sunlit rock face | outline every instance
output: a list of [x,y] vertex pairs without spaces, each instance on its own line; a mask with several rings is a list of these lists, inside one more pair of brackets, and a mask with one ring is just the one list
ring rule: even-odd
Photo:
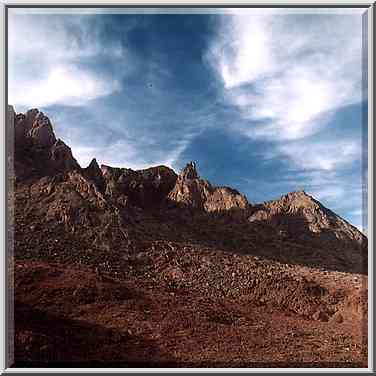
[[174,188],[169,195],[170,199],[176,202],[193,208],[202,209],[208,212],[223,211],[233,209],[245,209],[248,204],[246,197],[235,190],[227,187],[214,187],[206,180],[200,179],[194,162],[189,162],[182,170],[178,178]]
[[322,246],[329,247],[339,247],[352,249],[355,248],[367,248],[367,239],[360,231],[330,210],[325,207],[318,201],[303,191],[298,191],[289,193],[276,200],[269,201],[259,205],[255,205],[252,209],[252,214],[248,217],[249,222],[256,223],[262,223],[270,225],[277,229],[287,237],[297,239],[307,239]]

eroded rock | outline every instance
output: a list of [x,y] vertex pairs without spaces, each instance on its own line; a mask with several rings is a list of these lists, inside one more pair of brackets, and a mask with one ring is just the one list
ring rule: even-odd
[[190,161],[182,170],[173,189],[169,194],[169,198],[173,201],[179,204],[197,209],[202,209],[208,212],[215,212],[228,211],[234,209],[246,209],[248,205],[246,197],[235,190],[227,187],[214,187],[206,180],[200,178],[197,172],[195,163]]

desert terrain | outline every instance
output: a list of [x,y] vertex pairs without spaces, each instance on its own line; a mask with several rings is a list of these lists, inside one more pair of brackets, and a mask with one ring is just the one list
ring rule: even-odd
[[10,182],[8,210],[10,215],[9,281],[14,301],[14,367],[332,367],[367,367],[367,325],[368,317],[367,238],[360,231],[303,191],[289,192],[280,198],[262,203],[253,203],[233,188],[214,186],[199,175],[199,163],[190,162],[178,173],[166,166],[156,166],[137,171],[98,164],[94,158],[88,167],[79,166],[70,147],[55,136],[51,119],[35,108],[21,115],[8,108],[8,126],[14,137],[14,153],[9,156]]

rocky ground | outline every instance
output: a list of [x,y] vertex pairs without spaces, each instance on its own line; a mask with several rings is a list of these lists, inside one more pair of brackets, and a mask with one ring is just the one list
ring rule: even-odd
[[13,195],[8,196],[14,226],[9,238],[13,240],[14,267],[10,271],[14,278],[15,366],[192,367],[367,367],[367,317],[368,311],[367,238],[355,228],[304,192],[292,192],[276,200],[260,204],[250,204],[242,194],[228,187],[215,187],[199,176],[195,164],[191,163],[178,175],[168,167],[160,166],[138,171],[101,166],[95,160],[86,168],[80,168],[67,144],[56,139],[49,119],[35,109],[23,114],[10,113],[11,125],[15,131],[15,155],[8,160],[14,165]]
[[[201,290],[178,284],[184,280],[190,287],[188,274],[172,262],[163,264],[162,280],[130,276],[123,278],[116,277],[111,273],[98,274],[90,268],[33,261],[18,261],[15,270],[15,330],[15,359],[19,366],[62,366],[186,367],[367,367],[367,333],[364,289],[365,277],[332,272],[329,285],[320,279],[320,275],[309,270],[300,270],[298,266],[289,270],[292,277],[267,281],[262,278],[254,279],[254,288],[240,293],[235,271],[224,277],[218,276],[205,278],[205,271],[198,271],[196,286],[201,286]],[[311,277],[309,282],[295,279],[300,274]],[[232,286],[228,293],[223,293],[220,284]],[[359,290],[354,293],[354,277]],[[236,260],[236,265],[247,266],[240,260]],[[227,264],[234,267],[235,262]],[[258,270],[264,272],[262,265]]]

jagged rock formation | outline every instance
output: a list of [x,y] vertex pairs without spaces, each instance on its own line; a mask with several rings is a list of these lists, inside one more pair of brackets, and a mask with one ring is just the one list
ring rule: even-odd
[[236,190],[228,187],[215,187],[207,199],[204,206],[208,212],[237,210],[238,209],[247,209],[248,205],[247,198]]
[[27,136],[31,138],[34,144],[38,147],[47,148],[52,146],[56,141],[50,121],[42,112],[38,112],[36,115],[31,128],[27,134]]
[[[130,244],[126,227],[117,207],[104,196],[105,182],[101,172],[95,160],[85,169],[81,168],[73,156],[70,148],[61,139],[56,139],[50,120],[42,113],[35,109],[23,114],[14,115],[15,147],[14,155],[16,184],[15,195],[15,247],[16,253],[25,253],[42,252],[45,256],[64,251],[64,258],[75,257],[74,252],[91,252],[95,249],[107,252],[117,246],[127,248]],[[27,226],[31,222],[32,232]]]
[[119,198],[126,196],[133,204],[143,208],[159,206],[164,201],[174,185],[177,177],[174,171],[167,167],[163,166],[152,167],[147,169],[135,171],[131,169],[123,168],[118,168],[102,165],[101,168],[106,185],[106,194],[113,198]]
[[246,209],[248,205],[246,197],[235,190],[227,187],[214,187],[207,181],[203,179],[200,179],[194,162],[190,162],[181,172],[173,189],[168,196],[171,200],[183,205],[197,209],[202,209],[208,212],[216,212],[225,211],[233,209]]
[[29,111],[25,114],[17,114],[9,107],[9,118],[14,120],[15,142],[15,172],[17,180],[16,191],[19,217],[32,212],[38,215],[38,222],[46,221],[52,227],[60,226],[69,237],[76,237],[89,248],[94,245],[107,251],[113,247],[119,250],[123,247],[129,248],[131,236],[136,241],[161,238],[177,240],[181,238],[198,241],[243,253],[252,252],[276,257],[275,244],[288,248],[285,253],[278,252],[278,258],[284,261],[290,259],[299,262],[311,262],[316,265],[321,263],[331,267],[363,269],[366,261],[367,239],[358,230],[303,192],[291,192],[280,199],[257,205],[250,205],[244,195],[228,187],[215,187],[199,176],[195,162],[188,163],[178,176],[169,167],[159,166],[137,171],[126,168],[117,168],[104,165],[100,167],[94,158],[86,168],[81,168],[73,156],[70,148],[53,134],[51,122],[44,114],[35,109]]
[[[55,137],[50,121],[36,109],[17,115],[9,108],[9,125],[16,134],[14,161],[16,176],[13,199],[11,193],[9,206],[14,206],[14,227],[15,291],[15,361],[42,362],[42,367],[51,362],[118,361],[127,368],[139,360],[147,364],[169,360],[172,352],[176,358],[176,366],[217,364],[218,359],[225,360],[224,366],[233,366],[242,358],[245,367],[260,366],[260,361],[276,361],[278,367],[282,358],[299,362],[338,361],[340,366],[356,360],[365,365],[367,298],[366,282],[367,264],[367,241],[362,234],[304,192],[291,192],[280,199],[252,206],[242,194],[228,187],[215,187],[199,176],[194,163],[187,164],[178,177],[170,168],[160,166],[138,171],[99,165],[95,159],[85,168],[81,168],[75,160],[69,147]],[[218,343],[218,333],[224,333],[222,340]],[[326,347],[318,349],[317,342]]]
[[71,149],[65,144],[62,140],[58,139],[52,145],[50,149],[50,158],[51,170],[56,171],[67,171],[78,170],[79,166],[77,162],[73,157]]
[[62,140],[56,138],[50,120],[43,113],[36,109],[31,109],[25,114],[18,114],[14,116],[15,156],[16,156],[15,165],[15,172],[16,178],[26,179],[35,176],[53,175],[57,173],[81,169],[77,162],[73,157],[71,150]]
[[84,175],[95,184],[98,189],[103,193],[104,193],[106,187],[106,183],[104,179],[103,174],[95,158],[90,162],[89,166],[83,169]]

